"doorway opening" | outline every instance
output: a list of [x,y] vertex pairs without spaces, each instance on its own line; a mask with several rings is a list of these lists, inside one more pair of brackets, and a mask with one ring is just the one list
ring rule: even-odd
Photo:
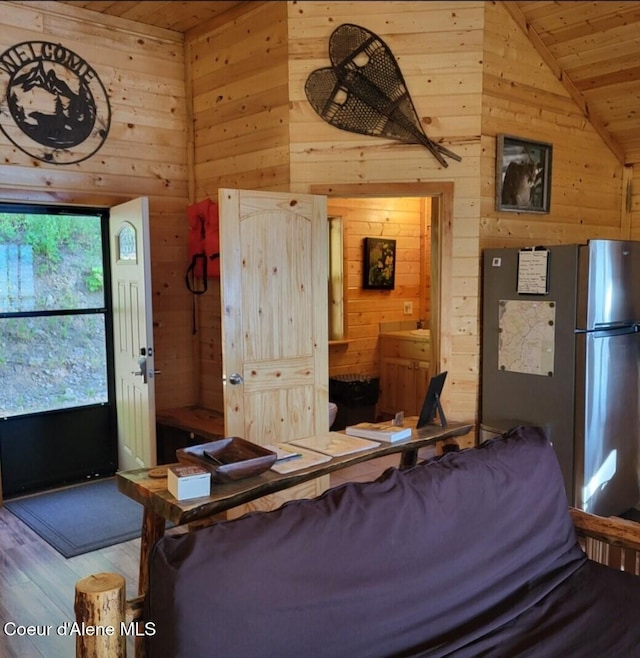
[[[449,368],[451,363],[452,267],[452,237],[451,233],[454,183],[445,181],[441,182],[358,184],[313,185],[309,191],[313,194],[325,195],[330,198],[423,198],[431,204],[430,251],[431,286],[429,300],[430,307],[431,351],[432,375]],[[443,397],[447,403],[448,392]]]
[[115,426],[111,299],[109,281],[108,211],[93,208],[57,207],[0,204],[0,379],[3,383],[0,398],[0,463],[4,496],[9,496],[98,476],[112,475],[118,466]]

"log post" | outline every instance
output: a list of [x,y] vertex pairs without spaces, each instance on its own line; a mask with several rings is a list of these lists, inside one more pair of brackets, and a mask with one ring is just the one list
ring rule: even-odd
[[138,594],[144,596],[147,592],[149,573],[149,557],[152,549],[155,544],[165,533],[165,519],[145,505],[143,512],[139,571],[138,590]]
[[81,627],[76,642],[76,658],[126,658],[126,637],[121,631],[121,624],[125,621],[126,591],[125,579],[120,575],[112,573],[97,573],[76,582],[74,607],[77,624]]

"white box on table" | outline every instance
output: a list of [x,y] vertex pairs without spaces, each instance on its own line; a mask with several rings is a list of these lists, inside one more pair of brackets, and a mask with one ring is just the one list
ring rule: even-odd
[[182,500],[210,495],[211,479],[211,473],[199,466],[183,465],[172,465],[167,468],[168,486],[168,491],[179,500]]

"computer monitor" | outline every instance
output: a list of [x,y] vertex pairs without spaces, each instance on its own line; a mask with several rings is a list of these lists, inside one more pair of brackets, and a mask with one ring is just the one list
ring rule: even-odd
[[442,392],[447,374],[447,370],[431,378],[429,384],[422,407],[416,427],[419,429],[431,423],[434,419],[437,410],[440,420],[441,427],[446,427],[447,423],[440,401],[440,397]]

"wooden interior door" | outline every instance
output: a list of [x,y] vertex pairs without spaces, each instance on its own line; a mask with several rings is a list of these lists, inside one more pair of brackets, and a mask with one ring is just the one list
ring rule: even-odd
[[[225,431],[228,436],[239,436],[262,445],[320,434],[328,431],[328,229],[325,197],[319,196],[221,189],[219,193],[223,362],[223,383],[225,410]],[[312,484],[315,488],[304,495],[313,495],[327,483]]]

